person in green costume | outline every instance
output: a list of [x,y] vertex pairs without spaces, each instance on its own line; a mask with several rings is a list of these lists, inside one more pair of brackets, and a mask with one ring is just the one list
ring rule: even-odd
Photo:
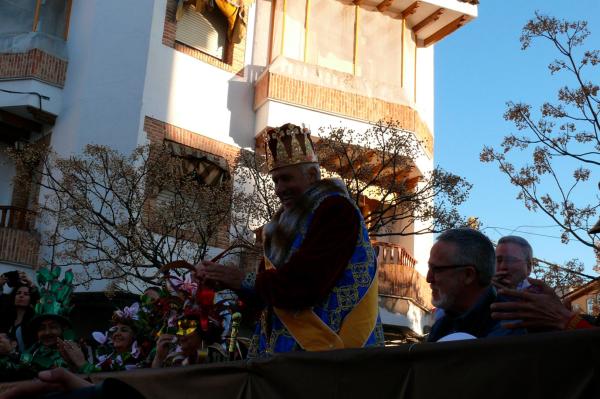
[[65,271],[63,280],[59,280],[61,272],[60,268],[55,267],[50,269],[42,268],[37,273],[37,280],[40,291],[40,299],[35,308],[35,315],[29,323],[28,327],[37,337],[37,341],[21,355],[21,367],[36,373],[40,371],[60,367],[70,367],[61,354],[60,348],[64,345],[65,336],[70,334],[71,323],[67,317],[72,308],[70,302],[73,289],[72,283],[73,275],[71,270]]

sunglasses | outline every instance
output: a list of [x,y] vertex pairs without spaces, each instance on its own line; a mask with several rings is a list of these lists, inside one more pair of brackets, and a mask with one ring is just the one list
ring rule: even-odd
[[473,265],[467,264],[459,264],[455,265],[439,266],[432,265],[428,265],[428,270],[432,272],[433,274],[437,274],[446,271],[454,269],[469,267],[473,267]]

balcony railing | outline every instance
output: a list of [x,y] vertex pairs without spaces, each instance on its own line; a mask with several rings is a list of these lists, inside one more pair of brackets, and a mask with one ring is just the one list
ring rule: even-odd
[[396,264],[410,267],[414,268],[416,264],[416,260],[401,246],[396,244],[384,242],[377,241],[373,241],[373,246],[378,254],[378,264]]
[[416,261],[401,245],[376,241],[372,243],[378,254],[379,286],[379,291],[380,295],[397,297],[409,299],[428,309],[432,309],[431,300],[431,291],[425,278],[415,269]]
[[36,268],[38,264],[39,249],[40,245],[38,235],[34,228],[36,213],[27,209],[9,206],[0,206],[0,261],[21,264]]
[[11,206],[0,206],[0,227],[11,228],[21,230],[29,231],[33,230],[33,226],[35,221],[36,213],[33,211],[23,208]]

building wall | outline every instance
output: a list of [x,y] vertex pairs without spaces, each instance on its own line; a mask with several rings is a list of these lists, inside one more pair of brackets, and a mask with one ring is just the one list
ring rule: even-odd
[[[173,0],[155,0],[146,75],[142,109],[140,115],[150,117],[203,135],[210,138],[241,147],[254,147],[254,113],[252,109],[253,92],[251,67],[244,71],[242,76],[233,71],[221,68],[163,44],[163,35],[165,23],[169,3],[174,4]],[[245,54],[251,52],[253,40],[254,6],[249,13]],[[140,143],[145,137],[140,131]]]
[[66,154],[79,151],[88,143],[105,144],[122,151],[129,152],[137,145],[137,133],[140,128],[140,113],[142,105],[154,0],[141,0],[133,2],[116,0],[97,1],[73,1],[70,29],[67,47],[69,62],[63,94],[63,104],[53,129],[52,146],[61,153]]
[[[576,298],[571,300],[571,309],[579,313],[583,314],[598,315],[600,312],[600,290],[596,289],[586,293]],[[591,299],[592,308],[589,310],[588,303]]]

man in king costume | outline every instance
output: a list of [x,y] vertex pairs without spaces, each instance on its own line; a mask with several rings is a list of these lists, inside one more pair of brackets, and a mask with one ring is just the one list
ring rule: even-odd
[[275,184],[275,192],[282,205],[273,218],[263,229],[264,259],[257,273],[244,274],[239,269],[205,261],[197,267],[197,278],[214,280],[240,292],[242,298],[257,298],[264,306],[250,349],[250,356],[301,350],[312,351],[379,346],[383,345],[383,332],[378,311],[378,298],[376,258],[362,214],[349,195],[343,182],[338,179],[321,179],[318,161],[308,129],[290,124],[266,131],[265,144],[271,176]]

